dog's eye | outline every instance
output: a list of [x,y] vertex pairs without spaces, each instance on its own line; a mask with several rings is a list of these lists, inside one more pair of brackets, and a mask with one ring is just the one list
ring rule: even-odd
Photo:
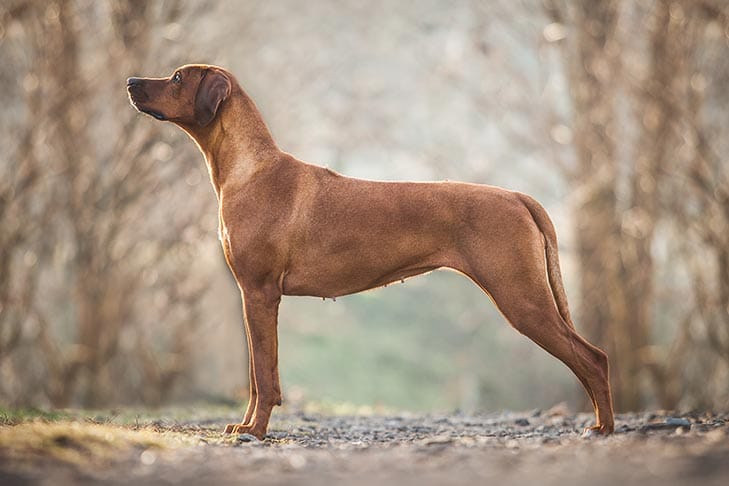
[[181,74],[178,70],[178,72],[175,72],[172,78],[172,82],[178,84],[181,82]]

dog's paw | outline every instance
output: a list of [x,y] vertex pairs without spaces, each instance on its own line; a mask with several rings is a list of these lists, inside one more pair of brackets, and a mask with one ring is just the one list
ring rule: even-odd
[[243,423],[238,424],[230,424],[226,425],[224,432],[226,434],[237,434],[248,433],[249,426]]
[[225,429],[223,433],[229,434],[246,435],[254,437],[259,440],[263,440],[265,436],[265,431],[257,430],[254,426],[245,424],[228,424]]
[[612,429],[605,426],[600,426],[596,425],[589,427],[585,428],[581,436],[581,437],[586,439],[603,436],[606,436],[612,433]]
[[238,424],[233,427],[232,432],[234,434],[250,434],[251,427],[247,425],[242,424]]

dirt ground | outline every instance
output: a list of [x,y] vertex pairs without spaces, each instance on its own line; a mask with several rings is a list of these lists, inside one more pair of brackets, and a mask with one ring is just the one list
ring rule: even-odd
[[235,421],[236,415],[226,413],[215,417],[171,418],[109,414],[97,417],[80,414],[44,417],[5,416],[0,427],[0,485],[30,484],[49,485],[76,484],[144,485],[149,484],[221,484],[249,482],[256,485],[293,484],[311,485],[326,484],[367,485],[517,484],[562,485],[580,484],[601,485],[616,484],[665,485],[670,484],[729,485],[729,414],[693,413],[689,414],[649,413],[618,416],[616,433],[610,437],[580,438],[581,428],[591,424],[592,417],[586,414],[566,414],[558,410],[522,413],[426,415],[407,414],[347,416],[285,412],[275,413],[266,439],[260,442],[249,436],[225,436],[220,433],[226,423]]

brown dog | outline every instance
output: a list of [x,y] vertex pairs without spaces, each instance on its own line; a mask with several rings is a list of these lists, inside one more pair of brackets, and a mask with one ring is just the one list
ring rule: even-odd
[[226,260],[242,291],[250,365],[250,400],[242,423],[227,425],[225,433],[248,433],[263,439],[273,406],[281,404],[277,348],[277,316],[281,295],[333,297],[364,291],[444,266],[465,274],[491,297],[510,324],[568,366],[576,374],[592,400],[597,422],[588,431],[611,433],[614,427],[607,355],[578,335],[571,320],[560,273],[555,230],[543,207],[527,195],[490,186],[460,183],[375,182],[344,177],[330,170],[302,162],[278,149],[255,105],[227,70],[209,65],[185,65],[168,78],[128,78],[127,87],[132,104],[140,111],[178,125],[195,141],[205,158],[219,203],[219,231]]

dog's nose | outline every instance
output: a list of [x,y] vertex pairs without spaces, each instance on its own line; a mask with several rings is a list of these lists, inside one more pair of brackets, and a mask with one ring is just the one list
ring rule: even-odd
[[139,86],[141,83],[141,79],[134,77],[129,77],[127,80],[127,87]]

